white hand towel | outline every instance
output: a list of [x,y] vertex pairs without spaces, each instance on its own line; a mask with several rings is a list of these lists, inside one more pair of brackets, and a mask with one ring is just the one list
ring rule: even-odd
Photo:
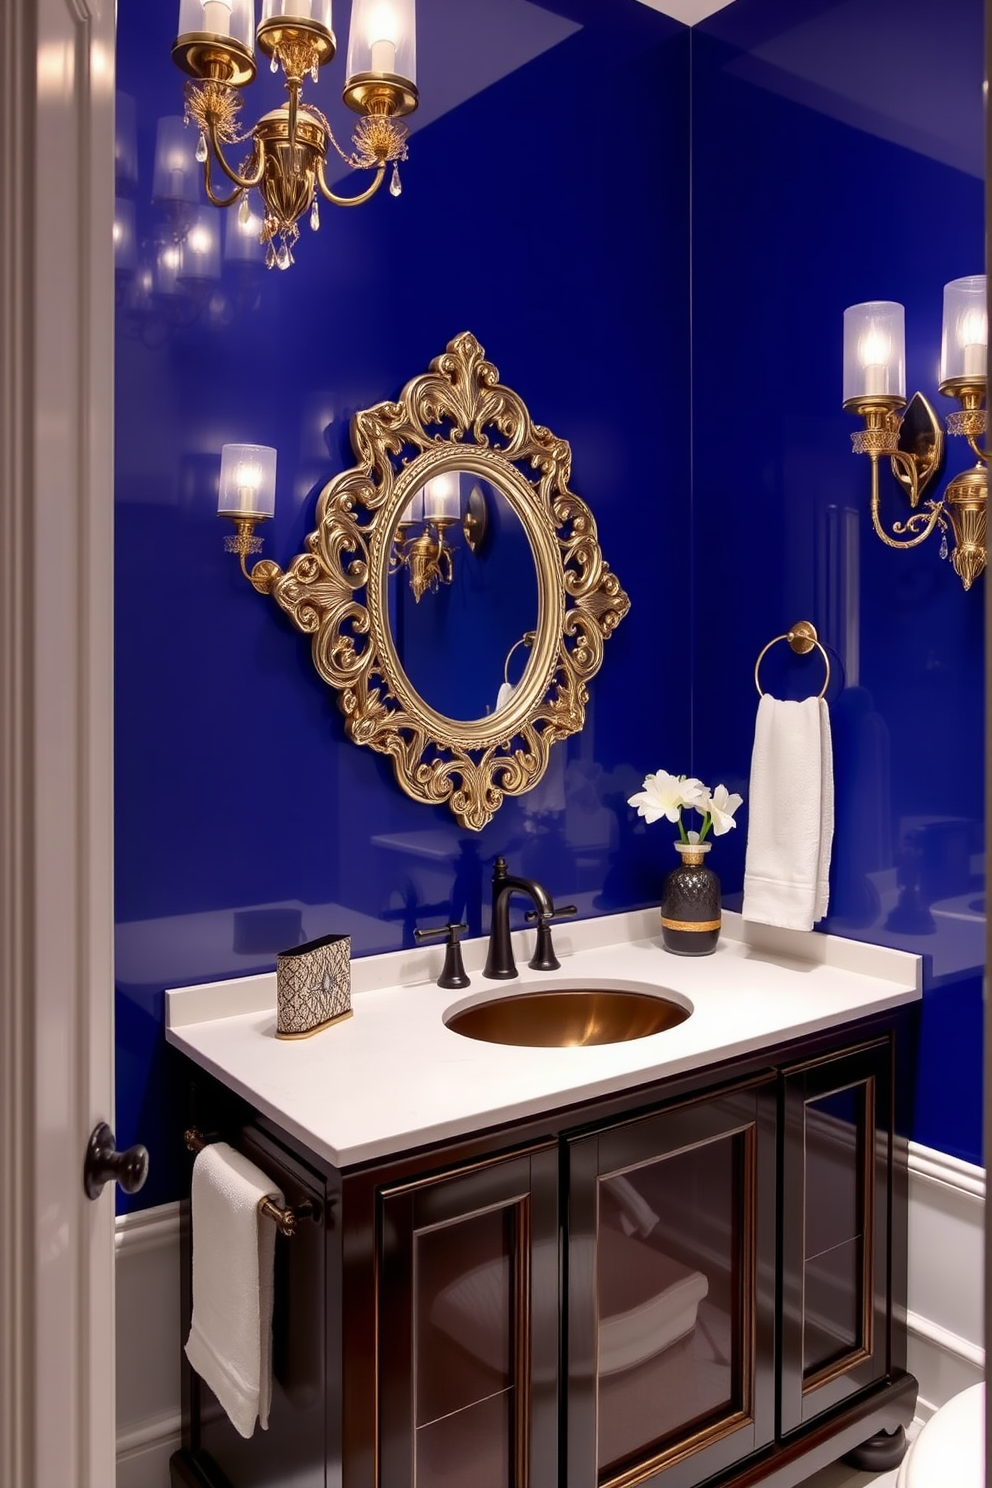
[[275,1223],[258,1212],[259,1199],[271,1195],[280,1206],[284,1198],[266,1174],[225,1142],[205,1146],[195,1158],[192,1181],[192,1323],[185,1351],[191,1365],[210,1387],[242,1437],[251,1438],[257,1417],[262,1428],[267,1429],[271,1395],[272,1324]]
[[827,913],[834,814],[832,751],[828,708],[823,699],[811,698],[801,702],[780,701],[765,693],[759,702],[751,767],[742,918],[786,928],[808,930]]

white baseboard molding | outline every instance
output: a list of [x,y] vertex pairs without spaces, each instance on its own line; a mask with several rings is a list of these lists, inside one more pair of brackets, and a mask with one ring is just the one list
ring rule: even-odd
[[179,1247],[180,1219],[178,1202],[123,1216],[116,1221],[117,1302],[117,1488],[169,1488],[169,1457],[181,1446]]
[[[908,1146],[910,1205],[909,1234],[908,1365],[921,1384],[917,1417],[923,1421],[957,1392],[984,1378],[983,1301],[985,1170],[912,1142]],[[179,1204],[170,1204],[117,1219],[118,1387],[117,1488],[169,1488],[168,1461],[181,1438],[179,1268]]]

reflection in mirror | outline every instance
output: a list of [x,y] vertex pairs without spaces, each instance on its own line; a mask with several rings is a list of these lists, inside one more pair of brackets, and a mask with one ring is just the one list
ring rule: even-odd
[[[411,499],[397,524],[388,594],[389,625],[398,657],[412,686],[437,713],[454,720],[474,720],[491,715],[511,697],[527,666],[528,649],[520,644],[523,636],[535,630],[539,610],[535,560],[524,528],[512,506],[493,483],[453,469],[426,482]],[[426,565],[436,564],[436,581],[424,584]],[[479,537],[480,507],[484,514],[485,537]],[[466,524],[474,534],[473,546],[467,541]]]

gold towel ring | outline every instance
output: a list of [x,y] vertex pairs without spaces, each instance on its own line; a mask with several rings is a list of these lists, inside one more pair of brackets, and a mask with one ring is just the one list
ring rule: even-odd
[[825,649],[818,639],[816,628],[811,622],[802,620],[795,623],[789,631],[772,639],[760,652],[755,665],[754,674],[755,686],[760,696],[765,696],[759,681],[759,669],[762,660],[770,648],[779,641],[786,640],[797,655],[806,655],[815,647],[822,655],[825,666],[825,678],[823,686],[816,698],[821,699],[825,696],[829,684],[831,671],[829,658]]

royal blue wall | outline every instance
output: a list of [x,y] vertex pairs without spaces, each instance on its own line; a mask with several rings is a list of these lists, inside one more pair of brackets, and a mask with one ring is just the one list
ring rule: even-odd
[[[121,312],[117,345],[117,694],[118,1140],[147,1142],[154,1158],[142,1205],[176,1197],[174,1087],[161,1029],[165,986],[268,969],[289,933],[349,930],[358,955],[412,944],[412,928],[461,915],[481,932],[492,860],[499,853],[590,913],[649,902],[658,895],[657,842],[634,841],[626,800],[655,756],[689,759],[689,715],[643,685],[658,670],[657,637],[688,612],[688,570],[674,565],[660,586],[657,553],[643,538],[636,514],[669,507],[668,529],[681,550],[689,549],[688,31],[633,0],[572,0],[546,8],[515,6],[515,46],[552,24],[571,35],[414,134],[399,200],[383,195],[355,212],[325,208],[319,235],[305,230],[291,271],[261,272],[257,306],[216,327],[207,313],[161,337],[159,324]],[[507,804],[481,835],[460,831],[448,811],[410,803],[383,758],[346,742],[334,695],[315,676],[306,640],[241,578],[213,512],[221,443],[251,439],[279,449],[277,514],[266,533],[266,551],[284,562],[302,548],[320,486],[352,461],[346,427],[354,409],[391,398],[462,330],[471,329],[535,418],[572,443],[574,488],[594,510],[605,555],[631,597],[631,615],[610,641],[582,734],[561,747],[547,790]],[[176,18],[173,0],[120,0],[118,88],[136,98],[140,163],[137,204],[146,235],[155,231],[149,184],[157,116],[181,111],[182,79],[168,57]],[[422,92],[464,64],[446,51],[453,15],[441,0],[420,0],[417,29]],[[474,0],[473,34],[506,33],[501,0]],[[310,90],[347,139],[348,116],[333,107],[338,77]],[[664,411],[667,457],[662,467],[653,442]],[[253,89],[267,99],[277,83],[266,72]],[[273,922],[257,911],[282,904],[292,911]],[[344,53],[347,6],[334,15]],[[248,95],[250,116],[269,105]]]
[[[958,405],[936,394],[944,283],[984,269],[982,0],[957,4],[952,37],[942,0],[859,0],[857,7],[828,0],[738,0],[692,32],[694,661],[692,706],[695,772],[746,791],[755,710],[754,663],[764,644],[802,617],[814,621],[831,657],[830,703],[837,793],[830,913],[822,929],[918,952],[924,959],[925,987],[912,1130],[914,1139],[976,1162],[981,1160],[982,969],[984,960],[983,647],[984,578],[966,594],[933,538],[913,551],[892,552],[873,534],[868,507],[868,460],[852,456],[849,435],[861,424],[841,409],[842,316],[846,305],[872,299],[895,299],[906,306],[908,388],[922,390],[943,416]],[[819,656],[797,660],[781,642],[762,664],[761,684],[779,695],[803,696],[823,683]],[[740,905],[747,807],[718,852],[725,903]],[[948,439],[947,477],[975,462],[962,439]],[[889,521],[909,513],[890,480],[884,493]],[[889,65],[880,72],[872,45],[884,39]]]
[[[161,1030],[164,987],[267,969],[289,937],[346,928],[359,955],[412,943],[412,928],[458,914],[484,929],[491,859],[499,852],[591,915],[654,903],[668,865],[662,832],[634,821],[625,800],[650,768],[682,769],[745,786],[754,716],[753,662],[762,644],[805,614],[857,670],[831,690],[840,782],[834,903],[845,910],[827,928],[904,945],[883,923],[897,872],[919,872],[928,903],[950,901],[968,945],[981,887],[981,584],[968,596],[934,550],[891,555],[863,526],[866,471],[849,456],[850,421],[839,411],[840,313],[855,298],[903,298],[911,328],[910,375],[932,392],[941,284],[980,266],[982,185],[974,176],[871,132],[864,120],[824,111],[823,89],[742,66],[798,20],[837,16],[845,48],[856,47],[846,6],[742,0],[691,33],[634,0],[562,0],[512,8],[518,64],[502,75],[494,43],[483,90],[415,131],[399,200],[384,195],[354,213],[325,208],[320,234],[304,233],[293,269],[224,282],[200,308],[120,307],[117,343],[117,699],[118,1139],[148,1142],[154,1159],[142,1206],[178,1196],[174,1081]],[[221,443],[247,439],[279,448],[278,510],[265,549],[282,563],[301,549],[321,484],[352,462],[346,429],[353,410],[392,396],[462,329],[470,329],[537,419],[572,443],[573,485],[595,512],[605,555],[631,597],[631,613],[609,643],[582,734],[560,747],[546,788],[506,805],[482,834],[460,832],[449,813],[408,802],[383,759],[346,742],[333,695],[315,677],[306,640],[241,578],[213,512]],[[929,959],[915,1137],[978,1158],[980,961],[961,951],[949,973],[934,935],[912,941]],[[168,59],[175,21],[173,0],[119,0],[119,90],[135,99],[140,164],[134,199],[143,238],[159,231],[150,185],[156,118],[181,111],[182,78]],[[464,70],[446,0],[419,0],[421,93]],[[730,904],[740,887],[744,830],[721,839],[720,869]],[[474,33],[507,37],[505,0],[472,0]],[[966,0],[974,35],[976,126],[980,130],[980,0]],[[279,98],[267,73],[246,96],[249,118]],[[341,62],[311,95],[348,132],[332,101]],[[939,13],[941,0],[903,0],[902,13],[918,20]],[[894,204],[930,199],[941,202],[932,224]],[[348,8],[339,0],[334,18],[344,52]]]

